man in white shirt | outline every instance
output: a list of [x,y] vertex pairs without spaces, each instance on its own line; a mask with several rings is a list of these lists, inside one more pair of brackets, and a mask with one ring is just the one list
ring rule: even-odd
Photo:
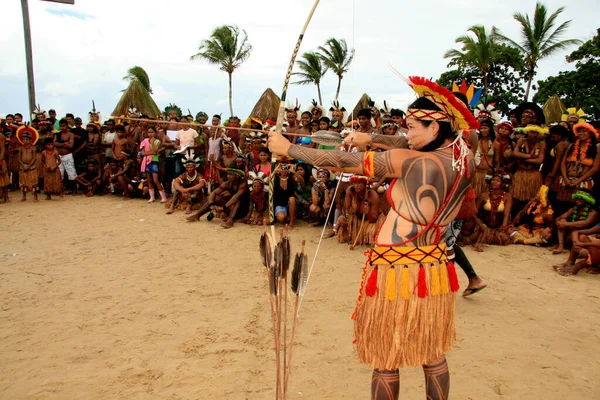
[[[198,132],[195,130],[190,128],[190,126],[186,117],[180,117],[180,123],[185,123],[178,126],[181,128],[176,134],[175,147],[178,150],[184,149],[187,146],[190,151],[191,149],[191,157],[193,157],[197,149],[196,139],[198,136]],[[176,177],[183,173],[185,169],[181,162],[183,154],[178,154],[176,166]]]

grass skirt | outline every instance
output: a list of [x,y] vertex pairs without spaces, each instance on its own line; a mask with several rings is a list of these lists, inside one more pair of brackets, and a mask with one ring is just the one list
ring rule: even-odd
[[541,172],[536,170],[530,171],[518,170],[514,175],[510,192],[515,199],[522,201],[528,201],[534,198],[537,194],[543,182]]
[[343,227],[340,226],[337,235],[339,243],[347,243],[359,245],[373,245],[375,242],[375,238],[379,229],[385,218],[383,214],[380,214],[376,222],[372,223],[365,217],[363,224],[362,216],[360,217],[355,214],[349,217],[347,225]]
[[488,184],[485,179],[486,175],[488,172],[484,170],[475,169],[475,173],[473,179],[472,186],[475,192],[476,198],[482,193],[487,192],[488,190]]
[[5,160],[0,160],[0,188],[10,185],[10,177],[8,173],[8,171],[7,164]]
[[62,187],[62,182],[60,169],[57,168],[55,171],[51,171],[45,170],[43,175],[44,181],[44,192],[47,194],[60,194]]
[[366,251],[369,257],[364,268],[357,305],[353,318],[355,322],[355,338],[359,360],[379,370],[391,370],[411,366],[420,366],[439,360],[446,352],[450,350],[455,339],[455,293],[458,289],[458,281],[453,263],[447,261],[445,244],[418,248],[396,247],[379,247]]
[[38,173],[36,169],[25,171],[21,170],[19,173],[19,184],[21,189],[25,191],[32,191],[38,188]]

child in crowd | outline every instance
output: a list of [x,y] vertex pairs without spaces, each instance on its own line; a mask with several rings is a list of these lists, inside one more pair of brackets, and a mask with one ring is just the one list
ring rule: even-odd
[[80,186],[86,190],[86,196],[89,197],[93,196],[94,192],[95,194],[101,186],[102,182],[100,169],[98,168],[97,163],[94,159],[89,159],[87,162],[87,170],[78,176],[77,175],[76,181]]
[[29,128],[20,128],[19,130],[23,129],[23,132],[17,131],[17,137],[21,144],[18,150],[19,172],[19,185],[23,194],[22,201],[26,201],[26,196],[27,192],[33,192],[34,197],[34,201],[38,201],[37,193],[38,187],[38,172],[36,166],[36,153],[34,145],[37,140],[37,131],[36,134],[36,140],[32,142],[32,134],[27,129]]
[[113,158],[118,162],[119,166],[122,165],[124,158],[123,151],[127,149],[129,141],[125,136],[125,127],[122,125],[117,125],[115,128],[117,136],[113,141],[111,145],[112,147]]
[[46,138],[44,141],[45,150],[42,151],[43,176],[44,178],[44,191],[46,195],[46,200],[51,200],[51,194],[59,194],[61,199],[63,198],[63,191],[61,173],[59,167],[61,160],[59,153],[54,147],[53,138]]

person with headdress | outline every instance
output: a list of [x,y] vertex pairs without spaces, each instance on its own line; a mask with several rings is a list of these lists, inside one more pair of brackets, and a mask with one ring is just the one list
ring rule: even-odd
[[[128,149],[135,149],[140,142],[142,138],[142,131],[141,124],[136,120],[129,120],[128,126],[125,126],[125,136],[128,141]],[[132,104],[128,110],[127,109],[126,117],[135,119],[139,118],[139,112]]]
[[332,105],[329,110],[329,118],[333,121],[338,121],[343,126],[345,123],[347,119],[347,111],[344,106],[340,106],[339,100],[338,102],[337,100],[332,102]]
[[[312,172],[314,181],[311,191],[311,204],[309,207],[311,226],[315,226],[322,225],[334,201],[335,183],[335,176],[333,172],[320,168],[314,168]],[[330,150],[322,150],[326,152]]]
[[513,153],[514,145],[511,136],[514,130],[513,125],[508,122],[502,122],[497,125],[497,134],[492,147],[494,154],[493,169],[505,175],[511,176],[514,165]]
[[51,194],[59,194],[62,199],[63,195],[63,189],[61,173],[59,167],[61,163],[61,158],[59,153],[54,147],[54,143],[52,138],[45,138],[44,143],[45,148],[41,154],[42,158],[44,191],[46,195],[46,200],[51,200]]
[[565,110],[561,117],[561,121],[566,122],[572,131],[574,126],[579,123],[586,123],[585,116],[585,112],[581,108],[577,109],[576,107],[572,107]]
[[204,200],[203,190],[206,186],[206,182],[196,169],[199,164],[199,160],[193,153],[188,151],[186,157],[183,158],[183,163],[185,167],[186,171],[172,181],[174,190],[173,197],[167,205],[168,210],[165,214],[172,214],[179,205],[185,205],[185,214],[191,214],[193,209],[194,204],[202,203]]
[[483,236],[476,251],[483,251],[481,244],[497,245],[504,246],[510,244],[510,238],[507,232],[511,214],[512,204],[512,197],[508,190],[509,180],[506,180],[502,174],[497,173],[493,173],[485,178],[489,181],[489,189],[485,192],[478,196],[476,206],[479,213],[478,219],[484,224]]
[[553,250],[553,254],[559,254],[567,251],[565,246],[567,241],[578,237],[575,233],[572,238],[570,234],[579,230],[591,228],[598,222],[598,213],[595,208],[596,201],[589,190],[585,189],[580,189],[571,196],[575,204],[573,207],[563,214],[556,218],[556,224],[558,231],[558,246]]
[[264,147],[265,143],[267,139],[267,134],[260,132],[248,132],[246,136],[247,146],[246,144],[247,151],[245,155],[248,160],[248,166],[250,170],[253,170],[261,163],[259,155],[261,148]]
[[518,122],[518,127],[526,127],[529,125],[543,125],[546,123],[545,116],[543,110],[540,106],[535,103],[531,102],[524,102],[519,105],[515,110],[515,116]]
[[268,177],[262,172],[249,171],[249,176],[248,183],[250,187],[250,200],[248,213],[244,220],[244,223],[252,225],[263,225],[263,222],[269,220],[269,196],[265,188],[268,182]]
[[569,130],[563,126],[558,124],[554,124],[549,127],[549,134],[546,140],[546,154],[544,163],[542,164],[541,173],[545,177],[544,184],[549,188],[547,196],[555,212],[562,214],[566,209],[564,205],[566,203],[558,201],[558,193],[560,189],[560,185],[561,167],[563,159],[570,144],[569,139]]
[[199,123],[201,125],[205,125],[208,119],[208,114],[205,112],[201,111],[197,113],[195,117],[195,121]]
[[484,121],[489,120],[494,124],[500,123],[500,116],[499,112],[495,108],[495,103],[490,103],[486,105],[483,103],[481,103],[476,106],[474,110],[474,115],[480,123]]
[[[96,109],[94,100],[92,100],[92,109],[88,114],[88,123],[93,123],[97,125],[99,128],[102,124],[102,116],[100,111]],[[55,128],[60,129],[55,126]]]
[[364,133],[373,133],[374,131],[371,121],[373,115],[370,108],[364,108],[359,111],[357,116],[358,118],[358,125],[359,123],[358,131]]
[[40,107],[39,103],[32,112],[32,121],[37,120],[36,125],[37,123],[37,128],[38,132],[44,130],[44,131],[48,130],[53,131],[53,123],[48,119],[49,117],[48,113]]
[[101,136],[98,125],[91,122],[87,124],[86,129],[88,133],[88,140],[86,146],[86,150],[88,158],[92,158],[96,160],[99,165],[103,165],[104,155],[102,151],[101,144]]
[[538,246],[548,243],[552,237],[553,232],[555,228],[554,211],[549,200],[549,187],[543,184],[538,193],[513,219],[508,231],[513,243]]
[[[285,122],[287,122],[286,133],[296,133],[300,128],[298,117],[298,113],[301,109],[297,99],[295,104],[287,104],[285,108]],[[292,140],[293,136],[290,136],[289,139]]]
[[17,139],[21,145],[18,150],[19,172],[19,185],[23,194],[22,201],[26,201],[26,196],[27,192],[33,192],[34,197],[34,201],[38,201],[37,193],[38,189],[38,175],[35,145],[39,137],[37,130],[30,126],[26,125],[21,125],[16,133]]
[[561,163],[561,176],[559,179],[559,185],[557,199],[561,202],[572,202],[572,196],[577,190],[582,189],[592,190],[594,185],[593,177],[600,169],[600,153],[598,150],[598,132],[590,123],[577,123],[573,128],[576,138],[574,142],[567,149]]
[[237,146],[240,141],[240,133],[239,128],[241,128],[241,121],[239,117],[235,116],[231,116],[226,122],[225,120],[224,126],[227,126],[225,134],[228,137],[232,139]]
[[545,156],[545,144],[543,137],[547,132],[547,130],[537,125],[529,125],[523,129],[527,136],[518,140],[513,153],[513,157],[517,160],[517,169],[514,175],[510,192],[513,197],[513,211],[515,214],[521,210],[528,201],[535,197],[543,183],[543,179],[540,170],[540,165],[544,162]]
[[355,175],[349,179],[350,184],[346,189],[342,213],[336,222],[338,243],[349,243],[352,249],[357,245],[375,245],[375,237],[383,220],[383,216],[380,206],[380,197],[378,193],[370,187],[368,178],[363,176]]
[[221,142],[220,157],[216,162],[219,170],[221,171],[220,176],[220,181],[225,181],[227,178],[227,168],[236,168],[237,157],[240,152],[236,144],[233,139],[223,135]]
[[169,105],[165,107],[164,112],[164,114],[167,120],[170,120],[174,118],[178,120],[182,115],[182,111],[180,107],[179,107],[175,104],[169,103]]
[[76,193],[76,189],[75,180],[77,176],[77,171],[76,171],[74,158],[72,152],[74,144],[74,136],[69,127],[67,119],[61,119],[59,122],[60,131],[55,134],[54,139],[54,146],[60,155],[61,161],[59,168],[61,172],[61,176],[64,179],[65,172],[67,175],[68,181],[70,181],[69,186],[66,187],[73,192],[71,193]]
[[313,99],[311,102],[311,106],[308,107],[308,111],[311,113],[312,117],[313,120],[317,120],[324,116],[326,116],[326,111],[324,107],[318,104],[316,100]]
[[312,166],[309,165],[301,161],[298,161],[294,168],[295,169],[294,178],[296,185],[296,194],[297,214],[307,220],[309,216],[309,209],[312,199]]
[[[476,129],[479,124],[463,103],[447,90],[424,78],[410,77],[409,84],[421,96],[408,108],[407,119],[409,149],[397,149],[380,152],[335,152],[312,149],[290,144],[284,137],[272,132],[269,141],[271,151],[305,161],[315,165],[376,178],[396,178],[388,192],[392,206],[376,238],[376,246],[369,251],[354,316],[356,346],[359,359],[373,366],[372,399],[394,399],[398,397],[399,387],[398,367],[424,366],[427,396],[431,398],[448,398],[449,374],[444,353],[449,351],[455,338],[454,318],[455,308],[455,293],[458,289],[458,282],[453,263],[446,264],[444,236],[448,225],[458,213],[462,200],[470,185],[470,175],[473,169],[469,150],[461,137],[463,130]],[[373,144],[373,136],[351,133],[345,140],[362,148]],[[387,311],[396,309],[399,313],[393,318],[387,318]],[[391,142],[397,138],[384,136]],[[429,191],[420,191],[425,184]]]
[[486,176],[492,173],[494,166],[494,150],[493,145],[495,138],[494,124],[492,120],[488,119],[484,120],[480,120],[480,126],[478,134],[478,146],[474,158],[480,162],[476,165],[475,174],[473,180],[473,188],[477,197],[488,191],[488,182],[486,182]]
[[234,221],[246,217],[249,190],[244,171],[229,168],[227,171],[227,181],[211,192],[207,200],[197,212],[186,219],[191,222],[198,221],[202,216],[208,213],[207,219],[210,223],[215,216],[216,213],[226,220],[220,225],[224,228],[229,228],[233,227]]
[[[580,270],[587,269],[589,273],[596,274],[600,274],[600,225],[596,225],[591,228],[579,230],[573,233],[573,244],[568,258],[565,263],[554,265],[553,267],[561,276],[568,276],[577,275]],[[583,258],[583,260],[577,261],[578,258]]]
[[[198,132],[190,127],[188,120],[183,117],[180,120],[179,129],[176,134],[175,139],[175,149],[181,152],[190,149],[193,157],[198,149],[197,144]],[[186,169],[183,164],[182,159],[183,158],[182,153],[176,155],[175,176],[181,175]]]

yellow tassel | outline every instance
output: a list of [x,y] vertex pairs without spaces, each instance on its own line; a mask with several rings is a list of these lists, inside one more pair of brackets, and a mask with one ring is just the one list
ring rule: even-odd
[[[441,291],[442,294],[448,294],[449,292],[449,283],[447,269],[442,267],[440,267],[440,269]],[[446,264],[442,264],[442,266],[444,265]]]
[[392,266],[388,271],[386,278],[385,298],[391,301],[395,301],[397,296],[396,289],[396,272],[394,267]]
[[401,295],[404,299],[409,300],[410,298],[410,280],[409,269],[408,267],[404,267],[402,268],[401,277]]
[[432,296],[436,296],[440,294],[441,289],[440,284],[440,275],[439,273],[438,266],[434,264],[431,267],[431,294]]

